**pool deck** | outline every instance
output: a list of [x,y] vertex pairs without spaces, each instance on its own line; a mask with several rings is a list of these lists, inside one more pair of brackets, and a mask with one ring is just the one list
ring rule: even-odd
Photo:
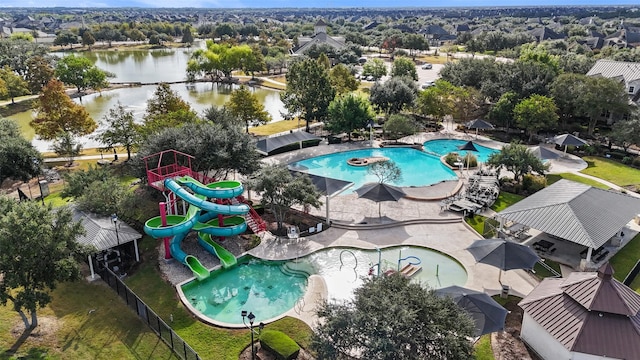
[[[265,259],[294,259],[327,247],[352,247],[370,249],[401,245],[414,245],[426,247],[448,254],[462,264],[468,273],[468,280],[463,286],[493,295],[501,293],[502,287],[498,280],[500,270],[492,266],[477,263],[471,254],[464,249],[482,237],[463,221],[459,214],[442,210],[439,200],[455,194],[465,182],[466,171],[455,171],[461,180],[442,182],[431,186],[403,188],[409,196],[396,202],[385,202],[381,204],[382,218],[378,218],[378,204],[370,200],[360,199],[354,194],[337,196],[330,199],[330,215],[333,226],[317,234],[304,234],[298,239],[278,238],[268,233],[259,246],[249,251],[251,255]],[[371,147],[369,142],[323,145],[264,158],[267,163],[287,163],[335,152]],[[327,299],[326,285],[321,280],[311,282],[302,304],[287,313],[313,326],[317,321],[314,304],[320,299]],[[511,270],[502,273],[502,283],[509,286],[511,294],[524,297],[538,284],[538,280],[524,270]],[[490,148],[500,149],[503,144],[482,137],[470,139],[467,134],[441,132],[437,133],[424,133],[406,138],[404,142],[421,142],[437,139],[468,139]],[[554,172],[576,171],[586,166],[582,160],[562,159],[551,163]],[[324,218],[326,213],[325,203],[320,209],[311,209],[310,213]],[[485,215],[492,216],[491,209]]]

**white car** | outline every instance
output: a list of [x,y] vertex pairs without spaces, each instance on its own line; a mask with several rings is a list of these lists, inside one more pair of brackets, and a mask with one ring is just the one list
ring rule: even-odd
[[428,81],[424,82],[421,86],[422,89],[426,89],[435,85],[436,84],[432,81]]
[[427,63],[423,65],[422,64],[422,69],[427,70],[432,69],[432,64],[428,63]]
[[366,80],[369,81],[373,81],[376,79],[371,75],[370,75],[366,77]]

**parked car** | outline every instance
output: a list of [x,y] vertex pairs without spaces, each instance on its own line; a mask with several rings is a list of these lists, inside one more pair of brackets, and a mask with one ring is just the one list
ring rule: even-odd
[[425,82],[421,85],[422,90],[423,89],[426,89],[430,87],[435,85],[436,84],[432,81],[427,81]]
[[427,63],[423,65],[422,64],[422,69],[423,69],[427,70],[432,69],[432,64],[428,63]]
[[376,79],[371,75],[370,75],[366,77],[366,80],[369,81],[373,81]]

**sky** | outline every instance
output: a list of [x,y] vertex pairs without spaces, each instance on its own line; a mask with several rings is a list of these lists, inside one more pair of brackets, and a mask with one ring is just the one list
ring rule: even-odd
[[267,1],[259,0],[118,0],[1,0],[0,8],[7,7],[112,7],[170,8],[185,8],[189,7],[198,8],[297,8],[302,7],[311,8],[374,7],[456,7],[489,6],[499,7],[565,5],[637,5],[639,0],[493,0],[449,0],[445,2],[406,0],[398,0],[391,2],[387,0],[274,0]]

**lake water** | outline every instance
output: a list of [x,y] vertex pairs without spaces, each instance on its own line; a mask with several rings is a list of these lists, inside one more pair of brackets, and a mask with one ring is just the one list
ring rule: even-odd
[[[94,60],[99,68],[116,74],[115,78],[110,79],[111,82],[165,82],[182,81],[185,77],[186,64],[193,49],[177,49],[165,50],[156,50],[124,51],[103,51],[89,52],[82,54]],[[146,102],[153,97],[157,86],[151,85],[106,91],[101,94],[95,94],[89,95],[75,101],[83,104],[93,119],[100,123],[103,118],[119,101],[128,111],[132,111],[137,120],[141,120],[146,108]],[[171,89],[177,92],[181,98],[190,103],[193,109],[200,114],[206,109],[212,106],[221,107],[229,100],[231,92],[239,86],[235,85],[205,83],[185,84],[171,84]],[[283,120],[282,114],[286,112],[278,91],[264,88],[250,88],[272,117],[273,121]],[[36,139],[33,129],[28,125],[33,116],[31,110],[8,117],[20,125],[26,138],[31,140],[35,147],[40,151],[48,151],[51,143]],[[89,137],[79,139],[85,148],[99,147],[99,143]],[[56,54],[60,56],[65,54]]]

